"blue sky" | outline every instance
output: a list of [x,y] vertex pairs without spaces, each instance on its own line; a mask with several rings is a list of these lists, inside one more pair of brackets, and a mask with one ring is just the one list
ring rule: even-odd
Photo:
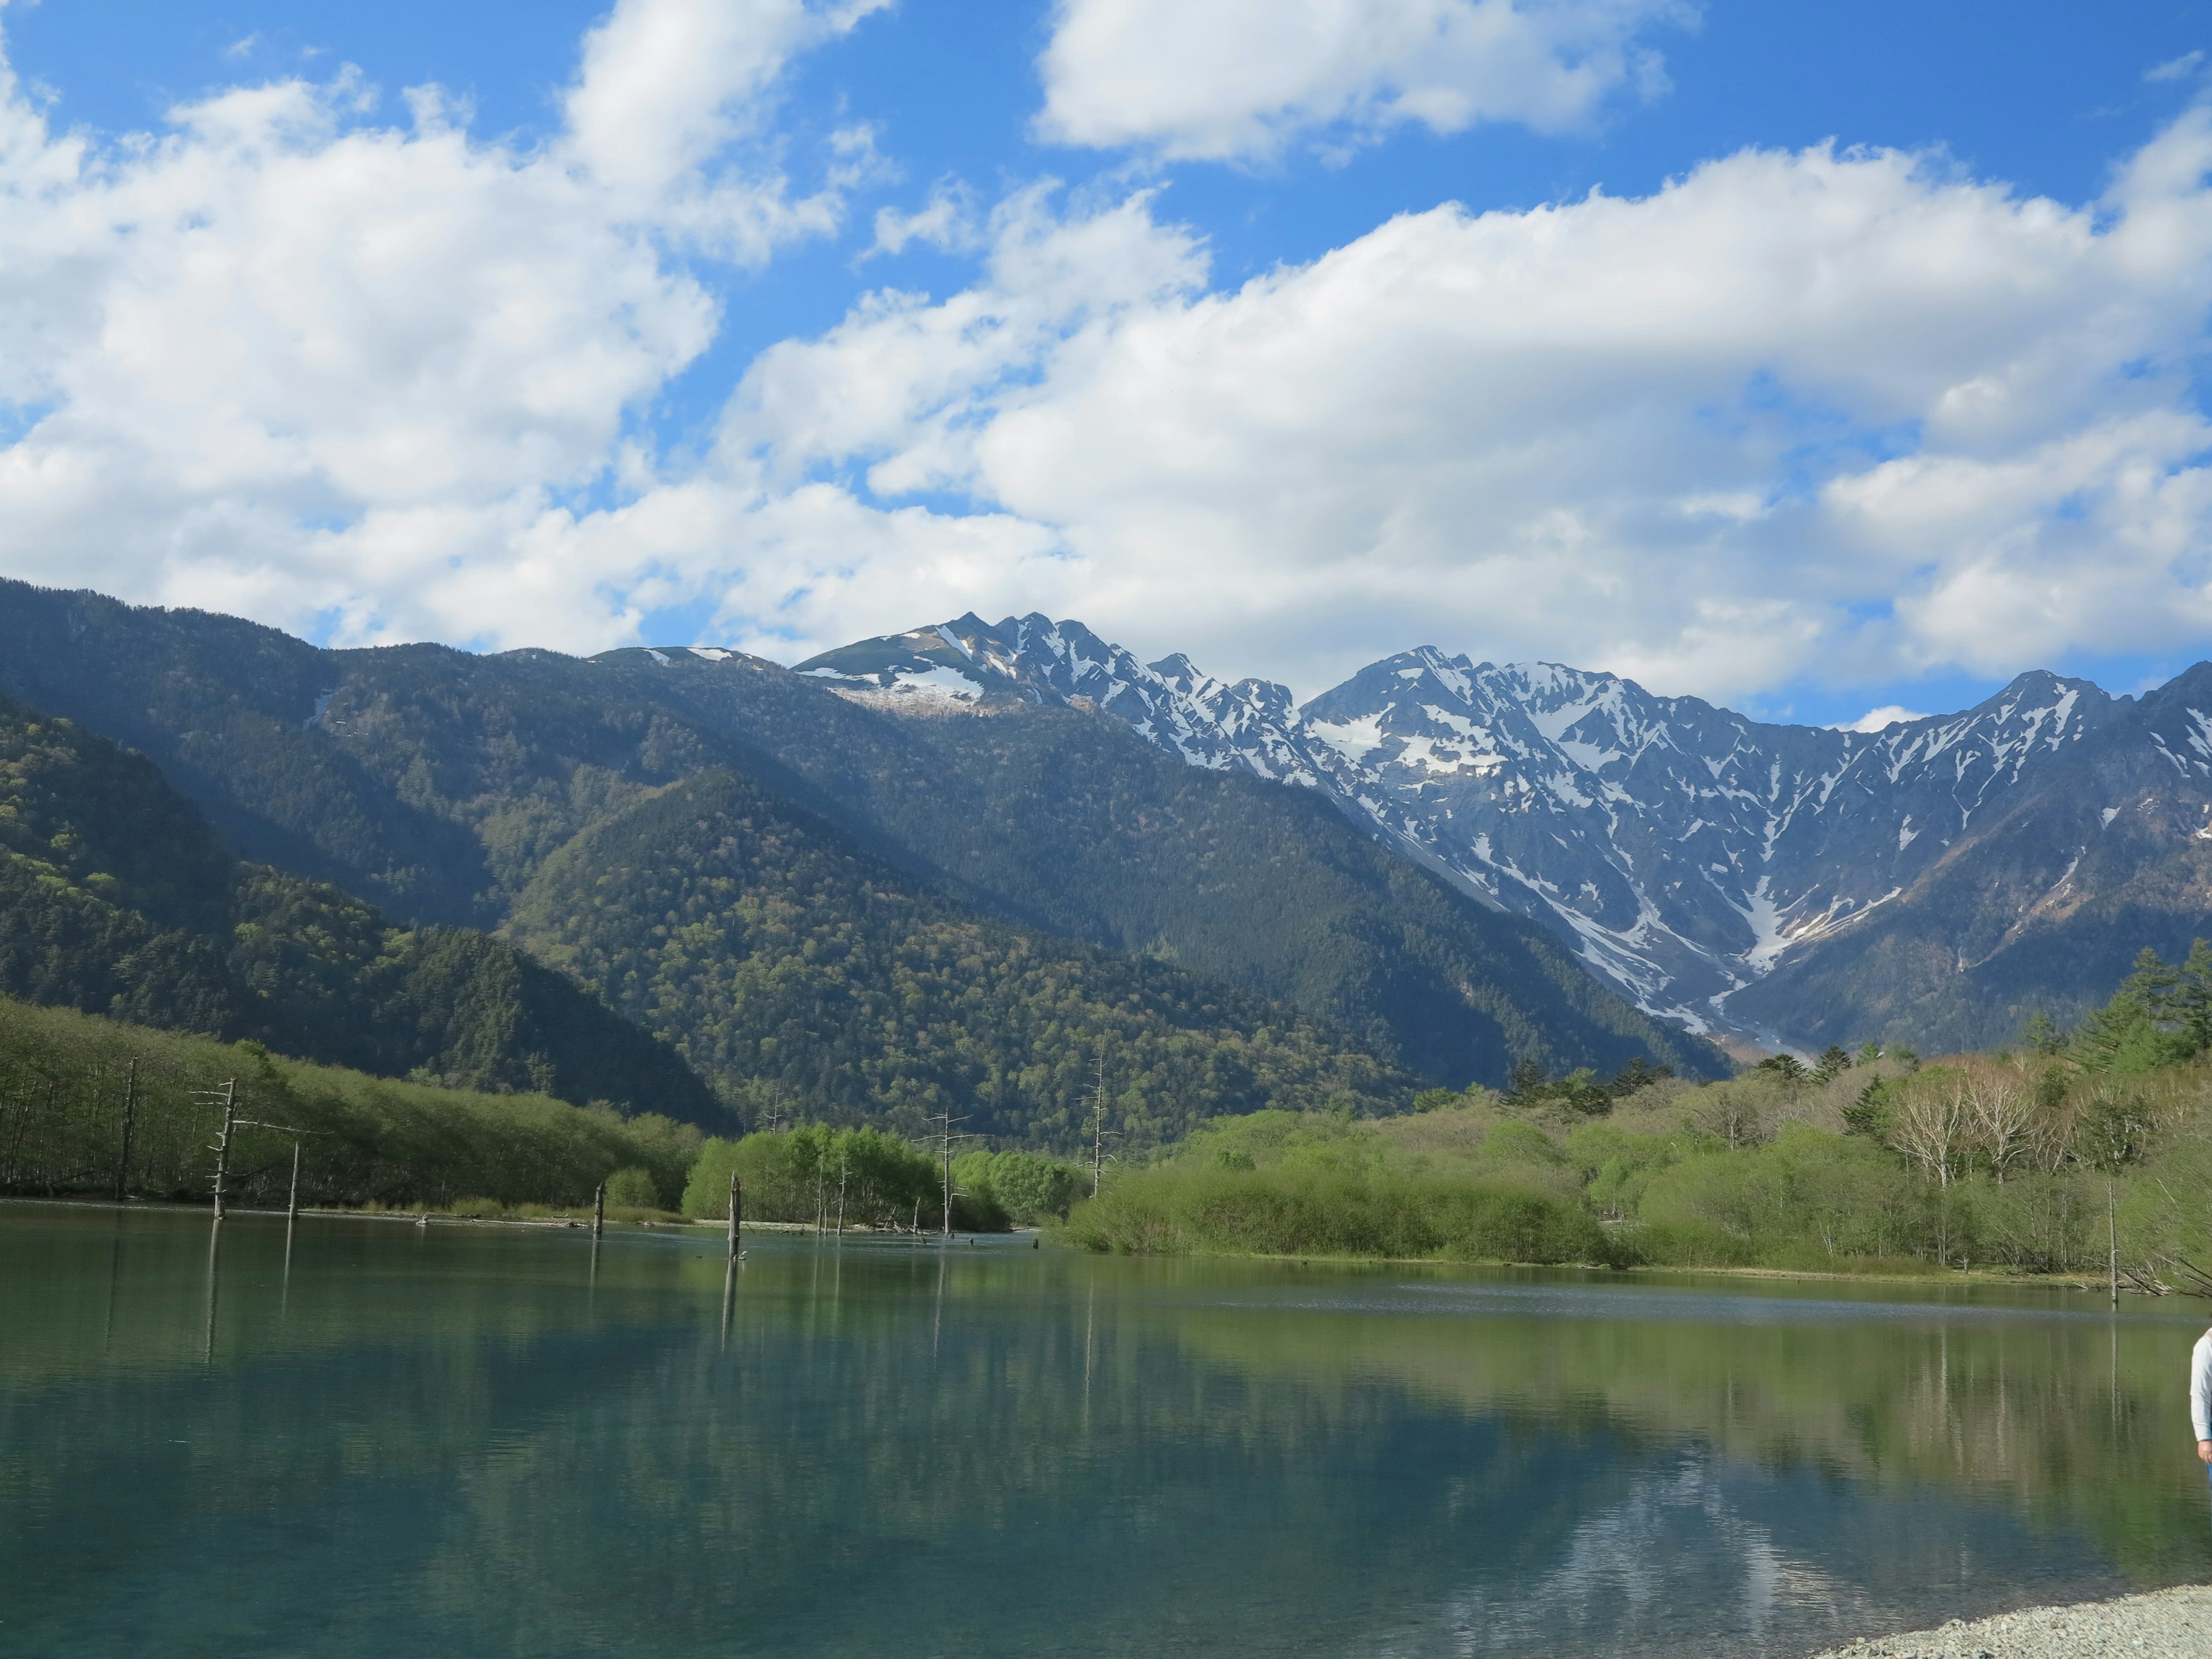
[[[17,3],[1,12],[21,131],[9,146],[21,334],[0,400],[0,570],[229,610],[342,641],[430,635],[487,647],[711,637],[789,658],[846,636],[975,610],[1075,614],[1136,648],[1318,690],[1364,660],[1413,644],[1623,669],[1651,684],[1802,720],[1960,706],[2035,665],[2134,690],[2209,653],[2201,357],[2212,248],[2201,133],[2204,9],[2131,3],[1801,7],[1656,0],[1318,0],[1350,40],[1426,29],[1444,46],[1392,52],[1297,42],[1249,0],[802,6],[795,0],[449,5]],[[687,96],[702,113],[658,151],[623,147]],[[441,142],[403,95],[433,82],[453,96]],[[576,90],[604,84],[611,115],[592,130]]]

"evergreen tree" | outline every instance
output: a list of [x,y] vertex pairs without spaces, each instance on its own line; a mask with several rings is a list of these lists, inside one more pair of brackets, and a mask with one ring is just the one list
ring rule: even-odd
[[2067,1054],[2087,1071],[2140,1073],[2184,1059],[2197,1051],[2197,1046],[2183,1027],[2185,1011],[2178,1000],[2183,976],[2146,946],[2137,955],[2131,972],[2105,1006],[2087,1015],[2068,1040]]

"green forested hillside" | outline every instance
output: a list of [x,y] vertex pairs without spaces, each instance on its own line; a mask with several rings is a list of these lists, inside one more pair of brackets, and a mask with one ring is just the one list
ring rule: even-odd
[[[1197,770],[1143,746],[1112,721],[1064,709],[1012,708],[982,719],[914,720],[852,705],[818,684],[757,659],[623,652],[586,662],[537,651],[482,658],[431,646],[325,653],[245,624],[0,583],[0,683],[134,743],[210,813],[229,842],[293,873],[329,879],[416,924],[495,926],[518,915],[518,939],[550,941],[543,896],[514,911],[550,859],[668,785],[717,770],[744,778],[782,805],[831,823],[945,918],[1153,960],[1218,984],[1201,996],[1283,1004],[1272,1030],[1304,1023],[1343,1066],[1449,1085],[1504,1081],[1516,1061],[1611,1073],[1641,1054],[1689,1076],[1724,1073],[1723,1057],[1601,988],[1540,929],[1496,913],[1376,846],[1306,791]],[[674,990],[690,958],[663,957],[655,1027],[703,1054],[722,1035],[710,981]],[[755,1076],[779,1100],[817,1086],[781,1061]],[[607,994],[626,1010],[642,1006],[610,980]],[[917,1051],[915,1075],[949,1078]]]
[[285,1052],[391,1075],[414,1073],[477,1088],[539,1091],[713,1121],[713,1099],[673,1054],[558,975],[483,934],[453,928],[395,928],[373,908],[325,885],[233,860],[198,811],[169,788],[152,763],[82,729],[0,697],[0,993],[153,1025],[259,1041]]
[[[240,1116],[302,1128],[301,1202],[310,1204],[449,1205],[472,1200],[507,1205],[586,1205],[598,1183],[624,1170],[631,1189],[648,1181],[660,1202],[675,1203],[703,1139],[698,1127],[651,1113],[625,1118],[604,1107],[583,1108],[535,1093],[495,1093],[426,1086],[271,1055],[257,1046],[156,1030],[64,1010],[0,1000],[0,1192],[124,1193],[204,1202],[210,1198],[219,1114],[202,1092],[234,1082]],[[283,1205],[288,1194],[295,1138],[259,1127],[240,1127],[234,1136],[227,1183],[233,1203]]]
[[1143,744],[1111,718],[1010,702],[984,713],[905,719],[855,707],[772,665],[673,659],[664,668],[641,652],[594,659],[631,688],[682,705],[698,722],[738,732],[798,774],[837,810],[898,846],[914,864],[941,872],[970,901],[1061,935],[1160,958],[1299,1009],[1352,1033],[1371,1052],[1435,1082],[1504,1081],[1516,1061],[1613,1071],[1641,1054],[1689,1076],[1725,1075],[1729,1064],[1711,1046],[1648,1017],[1595,981],[1540,927],[1497,912],[1370,842],[1313,792],[1188,766]]
[[1066,1145],[1085,1138],[1102,1042],[1113,1103],[1109,1122],[1125,1147],[1173,1138],[1203,1119],[1269,1104],[1385,1109],[1410,1093],[1413,1081],[1292,1013],[1171,967],[966,914],[823,821],[733,773],[717,770],[656,793],[582,834],[546,863],[517,904],[515,932],[541,956],[569,969],[745,1100],[749,1119],[826,1112],[847,1121],[871,1115],[908,1134],[925,1133],[930,1115],[950,1109],[971,1133]]

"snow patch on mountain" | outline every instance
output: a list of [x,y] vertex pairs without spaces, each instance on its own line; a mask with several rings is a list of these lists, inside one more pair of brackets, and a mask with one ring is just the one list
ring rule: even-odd
[[[977,702],[1013,697],[1103,713],[1185,763],[1322,790],[1357,822],[1486,901],[1540,920],[1571,942],[1587,964],[1649,1011],[1705,1031],[1728,1028],[1727,1000],[1791,955],[1894,900],[1964,832],[1973,817],[2098,729],[2120,704],[2089,683],[2027,673],[1976,708],[1855,731],[1765,724],[1692,698],[1658,696],[1620,676],[1544,663],[1489,665],[1425,646],[1375,664],[1298,708],[1285,688],[1264,681],[1222,682],[1179,654],[1146,665],[1077,623],[1033,615],[988,625],[972,615],[907,634],[861,641],[800,665],[799,672],[890,702],[919,694]],[[2212,774],[2212,719],[2195,712],[2163,749],[2178,766]]]

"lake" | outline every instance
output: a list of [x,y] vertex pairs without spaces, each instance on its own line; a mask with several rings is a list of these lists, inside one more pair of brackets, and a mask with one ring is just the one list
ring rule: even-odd
[[727,1286],[718,1231],[580,1232],[309,1218],[233,1216],[214,1242],[205,1212],[0,1204],[0,1652],[27,1655],[1148,1656],[1796,1655],[1856,1634],[2212,1577],[2212,1522],[2186,1419],[2186,1365],[2203,1304],[2136,1299],[2118,1317],[2081,1292],[1937,1284],[1926,1288],[1384,1266],[1106,1260],[998,1240],[950,1246],[755,1234]]

